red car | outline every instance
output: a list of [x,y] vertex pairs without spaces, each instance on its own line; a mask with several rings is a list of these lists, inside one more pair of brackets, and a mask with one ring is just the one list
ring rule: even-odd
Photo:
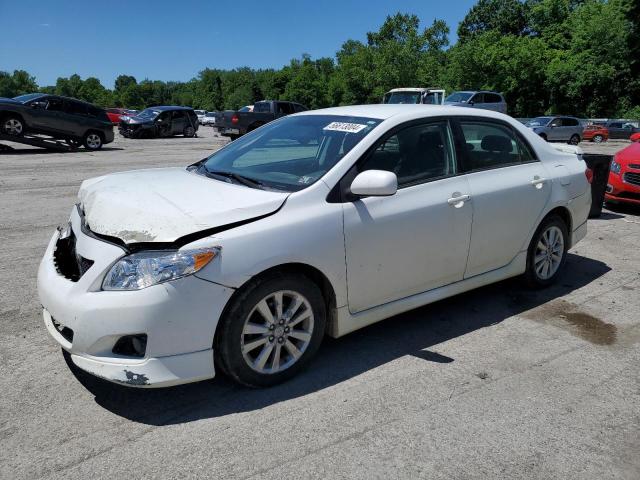
[[633,142],[640,142],[640,133],[635,133],[630,136],[630,140]]
[[583,133],[583,140],[589,140],[595,143],[600,143],[608,140],[609,136],[609,132],[607,128],[603,126],[599,125],[589,125],[584,128]]
[[618,152],[611,163],[611,165],[608,182],[605,194],[605,201],[615,203],[630,203],[640,205],[640,142],[635,142]]
[[120,122],[120,117],[123,115],[127,115],[127,110],[126,110],[122,108],[107,108],[106,111],[107,115],[110,120],[114,125],[118,125]]

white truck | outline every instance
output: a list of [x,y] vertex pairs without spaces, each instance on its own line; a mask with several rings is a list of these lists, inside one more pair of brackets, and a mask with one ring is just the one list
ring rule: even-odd
[[383,104],[427,104],[442,105],[445,97],[445,90],[437,88],[395,88],[386,93],[383,98]]

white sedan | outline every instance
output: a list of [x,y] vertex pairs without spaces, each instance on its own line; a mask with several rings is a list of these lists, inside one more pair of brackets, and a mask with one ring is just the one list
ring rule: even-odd
[[525,126],[505,115],[485,110],[435,106],[369,105],[310,111],[281,118],[250,133],[203,160],[185,168],[163,168],[117,173],[84,181],[68,223],[54,232],[38,271],[38,286],[46,327],[78,367],[107,380],[133,386],[166,386],[212,378],[218,369],[244,385],[269,386],[291,377],[309,364],[326,333],[336,338],[385,318],[487,284],[523,274],[533,287],[544,287],[557,279],[569,249],[585,236],[591,199],[588,168],[577,153],[556,150]]

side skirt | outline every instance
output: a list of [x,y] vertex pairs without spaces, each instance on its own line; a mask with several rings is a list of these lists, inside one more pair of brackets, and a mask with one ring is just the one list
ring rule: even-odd
[[336,318],[328,330],[328,335],[337,338],[387,318],[461,293],[525,273],[527,252],[523,251],[518,254],[507,266],[488,272],[451,284],[391,302],[354,314],[349,313],[348,306],[341,307],[337,311]]

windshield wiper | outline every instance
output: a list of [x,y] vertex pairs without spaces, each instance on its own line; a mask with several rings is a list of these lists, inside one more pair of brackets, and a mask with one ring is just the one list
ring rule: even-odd
[[227,178],[235,180],[237,182],[253,188],[263,188],[264,184],[257,180],[243,175],[231,172],[214,170],[210,170],[205,167],[204,169],[206,176],[215,176]]

